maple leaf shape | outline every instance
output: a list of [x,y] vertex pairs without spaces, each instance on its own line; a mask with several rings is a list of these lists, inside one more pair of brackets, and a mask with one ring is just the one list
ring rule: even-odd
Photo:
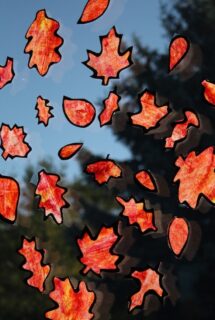
[[111,252],[112,247],[117,243],[118,237],[114,232],[114,230],[111,226],[110,228],[102,227],[96,239],[92,239],[91,235],[87,232],[84,233],[81,239],[78,239],[77,242],[81,251],[83,255],[80,260],[86,267],[84,268],[83,273],[86,274],[91,270],[99,276],[102,270],[117,270],[116,263],[119,258],[119,255],[113,255]]
[[193,151],[189,153],[185,160],[181,157],[178,158],[176,162],[176,166],[180,168],[174,179],[174,182],[180,180],[178,196],[180,203],[187,202],[191,208],[195,208],[199,199],[201,195],[204,195],[207,199],[213,203],[215,203],[215,174],[214,170],[215,168],[215,164],[214,147],[209,147],[202,152],[198,155]]
[[109,6],[110,0],[88,0],[86,5],[78,22],[79,23],[86,23],[91,22],[97,19],[103,15]]
[[102,160],[87,165],[86,169],[84,170],[89,174],[94,174],[95,178],[96,181],[100,184],[107,183],[111,177],[116,178],[121,177],[121,172],[122,174],[121,168],[111,160]]
[[202,84],[205,89],[204,92],[204,96],[205,98],[210,104],[215,105],[215,84],[206,80],[205,80],[201,82],[203,83]]
[[131,198],[128,202],[124,201],[121,197],[116,197],[116,199],[124,208],[123,212],[122,213],[123,216],[128,217],[130,225],[131,224],[137,224],[143,233],[149,230],[157,230],[157,229],[154,225],[153,221],[154,217],[154,213],[151,211],[147,210],[144,208],[145,206],[143,202],[136,202],[134,198]]
[[40,292],[44,292],[44,284],[50,272],[50,266],[48,265],[43,265],[42,261],[43,257],[42,253],[46,253],[44,249],[41,254],[41,252],[40,251],[36,249],[36,244],[35,240],[28,240],[24,238],[23,240],[22,247],[18,252],[25,257],[26,261],[27,262],[23,265],[23,269],[27,270],[32,272],[32,276],[27,280],[27,283],[31,286],[37,288]]
[[101,52],[97,54],[89,50],[87,51],[88,55],[88,60],[84,64],[94,71],[94,77],[97,78],[102,79],[102,84],[107,86],[109,79],[114,78],[118,78],[120,71],[132,65],[131,55],[132,51],[132,47],[128,48],[126,52],[120,54],[119,47],[120,49],[122,35],[117,34],[115,27],[113,27],[106,36],[101,36],[100,39],[102,48]]
[[189,234],[189,228],[188,224],[184,218],[181,218],[175,217],[171,222],[169,226],[168,233],[168,240],[170,248],[171,248],[175,255],[179,256],[185,247],[186,246]]
[[17,181],[11,177],[4,176],[0,176],[0,215],[5,219],[10,222],[15,222],[17,213],[17,208],[19,200],[20,194],[20,189],[19,185]]
[[75,155],[80,149],[83,145],[82,143],[76,143],[72,144],[69,144],[61,148],[58,153],[59,157],[63,160],[65,160],[69,159]]
[[133,125],[135,125],[143,127],[148,130],[149,129],[156,127],[161,119],[165,117],[168,113],[168,107],[169,106],[165,105],[161,107],[158,107],[155,102],[155,95],[147,90],[140,94],[139,99],[141,106],[141,111],[138,113],[131,116],[131,121]]
[[180,63],[187,53],[189,49],[189,43],[185,37],[180,36],[176,36],[171,42],[170,44],[169,51],[169,71],[171,71],[173,69]]
[[195,126],[195,127],[199,126],[199,121],[195,113],[188,111],[186,111],[185,114],[185,119],[181,121],[181,120],[176,122],[179,122],[176,124],[170,137],[166,138],[165,148],[172,148],[174,147],[176,142],[183,140],[187,136],[188,132],[188,128],[191,126]]
[[48,71],[51,64],[57,63],[61,60],[61,56],[58,50],[62,44],[63,40],[57,33],[60,26],[57,21],[48,17],[45,10],[41,10],[37,12],[35,19],[29,28],[26,34],[26,39],[28,39],[28,42],[25,48],[24,52],[30,54],[29,64],[29,68],[37,67],[36,68],[41,76],[46,75]]
[[115,112],[119,110],[119,106],[118,103],[121,98],[116,92],[112,91],[113,92],[110,92],[108,97],[105,101],[104,99],[104,108],[100,114],[99,116],[100,126],[111,123],[112,117],[114,113]]
[[69,122],[79,127],[85,127],[90,125],[93,121],[96,113],[95,108],[90,102],[84,99],[71,99],[67,97],[63,97],[63,110],[65,115]]
[[137,172],[135,176],[135,177],[138,182],[139,183],[146,188],[152,191],[155,191],[157,189],[156,186],[156,185],[151,175],[148,171],[144,170]]
[[161,297],[163,296],[163,289],[161,288],[160,281],[160,274],[153,270],[153,269],[150,268],[144,271],[134,271],[131,275],[132,277],[137,279],[141,282],[141,286],[140,290],[131,297],[131,303],[130,301],[129,311],[131,311],[135,308],[142,305],[146,294],[151,291],[153,291],[158,295]]
[[6,66],[0,66],[0,89],[1,89],[9,83],[12,82],[13,79],[15,75],[13,68],[13,59],[8,57],[7,58],[5,65]]
[[91,311],[91,309],[95,301],[95,294],[93,291],[89,291],[84,281],[80,282],[77,289],[75,290],[72,285],[69,279],[67,278],[63,280],[55,277],[54,280],[54,289],[49,295],[52,300],[58,304],[58,307],[53,310],[46,312],[45,316],[47,319],[58,320],[88,320],[93,319],[94,315]]
[[37,99],[37,103],[35,107],[35,109],[38,111],[37,116],[39,125],[41,122],[42,124],[43,122],[44,126],[47,126],[50,118],[54,117],[51,111],[54,108],[50,106],[48,106],[50,100],[44,99],[40,96],[39,95]]
[[19,127],[15,125],[14,125],[12,129],[7,125],[3,123],[0,130],[1,146],[0,146],[3,150],[2,157],[6,160],[9,156],[10,158],[19,157],[27,157],[28,153],[32,150],[28,143],[24,141],[26,134],[24,131],[23,127]]
[[41,197],[39,203],[39,208],[43,208],[45,211],[45,216],[52,215],[58,224],[62,223],[62,209],[68,207],[68,204],[63,197],[67,190],[66,188],[61,187],[57,184],[60,179],[60,177],[59,176],[55,174],[47,173],[43,170],[39,172],[39,181],[36,189],[35,194]]

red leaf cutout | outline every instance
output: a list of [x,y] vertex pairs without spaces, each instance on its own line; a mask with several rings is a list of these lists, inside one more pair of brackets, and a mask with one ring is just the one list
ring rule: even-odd
[[94,174],[95,176],[95,180],[100,184],[107,183],[111,177],[112,178],[117,178],[121,176],[121,168],[111,160],[102,160],[87,165],[85,171],[90,174]]
[[156,190],[156,186],[150,173],[145,170],[143,170],[141,171],[137,173],[136,173],[135,177],[138,182],[143,186],[148,189],[152,191],[155,191]]
[[2,157],[6,160],[9,156],[10,158],[19,157],[27,157],[28,153],[32,150],[28,143],[24,141],[26,134],[24,131],[23,127],[19,127],[15,125],[14,125],[12,129],[7,125],[6,124],[2,124],[0,131],[1,144],[1,148],[3,149]]
[[91,309],[95,301],[95,292],[89,291],[84,281],[80,282],[77,289],[75,290],[72,285],[69,279],[67,278],[63,280],[55,277],[54,280],[54,289],[49,295],[52,300],[58,304],[58,307],[50,311],[46,312],[45,316],[47,319],[58,320],[88,320],[93,319],[94,315],[91,311]]
[[89,50],[87,51],[88,55],[88,60],[83,63],[95,72],[93,77],[97,78],[102,79],[102,84],[106,86],[111,78],[118,78],[120,71],[128,67],[132,64],[131,56],[132,48],[129,48],[125,53],[120,53],[121,40],[122,36],[118,34],[114,26],[106,36],[100,37],[101,45],[101,52],[97,54]]
[[48,71],[51,64],[57,63],[61,60],[61,56],[58,50],[62,44],[63,40],[57,33],[60,26],[57,21],[48,17],[45,10],[41,10],[37,12],[35,19],[29,28],[26,34],[26,39],[28,39],[28,42],[25,48],[24,52],[30,54],[29,64],[29,68],[37,67],[36,68],[41,76],[46,75]]
[[17,210],[20,194],[20,188],[18,182],[14,179],[12,177],[0,176],[0,215],[5,219],[13,223],[16,219],[17,214]]
[[88,0],[88,1],[84,9],[80,19],[79,19],[78,23],[86,23],[91,22],[97,19],[103,15],[109,6],[110,0]]
[[116,270],[117,268],[116,263],[119,258],[119,255],[113,255],[111,252],[112,247],[117,243],[118,237],[114,232],[114,230],[111,226],[110,228],[102,227],[97,237],[98,238],[93,239],[91,235],[87,232],[85,232],[81,239],[78,239],[77,242],[81,251],[83,255],[80,261],[86,266],[83,271],[84,274],[88,273],[91,269],[95,273],[100,275],[102,270]]
[[190,126],[193,126],[198,127],[199,125],[199,121],[195,113],[188,111],[186,111],[185,114],[185,119],[181,121],[181,120],[176,122],[179,122],[174,127],[173,131],[170,137],[166,138],[166,141],[165,148],[172,148],[174,147],[176,142],[183,140],[188,134],[188,130]]
[[165,105],[161,107],[157,106],[155,100],[155,95],[147,90],[141,94],[139,98],[139,99],[141,106],[141,111],[138,113],[131,116],[131,121],[133,125],[135,125],[143,127],[148,130],[149,129],[156,127],[161,119],[165,117],[168,113],[168,107],[169,106]]
[[132,198],[128,201],[124,201],[121,197],[116,197],[116,199],[124,208],[124,209],[122,213],[123,216],[128,217],[130,225],[131,224],[137,224],[143,233],[149,230],[157,230],[157,228],[155,227],[153,222],[154,216],[153,212],[145,209],[144,206],[145,206],[143,202],[136,202],[134,198]]
[[37,113],[38,123],[43,123],[45,127],[46,126],[48,125],[49,121],[50,118],[54,117],[51,111],[54,108],[50,106],[48,106],[49,102],[49,100],[45,99],[43,99],[40,95],[37,99],[37,103],[35,107],[35,109],[39,112]]
[[72,158],[80,149],[83,145],[82,143],[75,143],[73,144],[69,144],[61,148],[58,153],[59,157],[63,160],[66,160]]
[[168,238],[170,247],[176,256],[180,255],[183,250],[185,247],[186,246],[189,234],[189,228],[187,223],[185,219],[184,218],[180,218],[176,217],[171,221],[168,232]]
[[119,105],[118,105],[120,98],[121,100],[120,96],[115,92],[114,91],[110,92],[108,97],[105,101],[104,99],[104,108],[100,114],[99,116],[100,126],[111,123],[112,117],[114,113],[115,112],[119,110]]
[[5,65],[6,66],[0,66],[0,89],[1,89],[9,83],[12,82],[13,79],[15,75],[13,68],[13,59],[8,57],[7,58]]
[[203,83],[202,84],[205,89],[204,92],[204,96],[205,98],[210,104],[215,105],[215,84],[206,80],[205,80],[201,82]]
[[135,308],[142,305],[145,297],[146,295],[149,291],[153,291],[158,295],[161,297],[163,296],[163,289],[161,288],[160,281],[160,274],[150,268],[144,271],[134,271],[131,276],[139,280],[141,284],[141,286],[140,290],[131,297],[131,303],[130,301],[129,311],[131,311]]
[[59,175],[47,173],[43,170],[39,172],[39,181],[36,189],[35,194],[41,197],[39,203],[39,208],[44,208],[45,212],[45,216],[52,215],[58,224],[62,223],[62,209],[68,207],[68,204],[63,197],[67,190],[66,188],[61,187],[57,184],[60,179]]
[[170,44],[169,53],[169,69],[170,71],[178,65],[185,56],[187,53],[189,49],[189,43],[186,38],[185,38],[181,36],[178,36],[174,38]]
[[63,97],[63,110],[68,121],[75,125],[79,127],[86,127],[90,125],[93,121],[95,117],[96,112],[95,108],[89,101],[82,99],[71,99],[67,97]]
[[36,245],[35,240],[30,241],[24,238],[23,241],[22,247],[18,252],[25,257],[26,261],[27,262],[23,265],[23,269],[27,270],[32,272],[32,276],[27,280],[27,283],[31,286],[37,288],[41,292],[45,291],[44,287],[44,283],[48,276],[50,272],[50,266],[48,265],[43,265],[42,260],[43,260],[43,256],[40,251],[36,249]]
[[185,160],[181,157],[178,158],[176,162],[176,166],[180,168],[174,179],[174,182],[180,180],[178,195],[180,203],[187,202],[191,208],[195,208],[199,199],[201,195],[204,195],[207,199],[213,203],[215,203],[215,174],[214,170],[215,168],[215,164],[214,147],[210,147],[201,152],[198,156],[194,151],[188,154]]

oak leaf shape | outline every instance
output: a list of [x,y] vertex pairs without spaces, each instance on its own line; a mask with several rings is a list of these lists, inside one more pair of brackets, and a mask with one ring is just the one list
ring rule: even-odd
[[52,300],[58,304],[58,307],[45,313],[45,317],[48,319],[55,320],[89,320],[94,318],[94,314],[90,312],[95,300],[95,292],[89,291],[84,281],[80,282],[77,289],[75,290],[72,285],[69,279],[67,278],[63,280],[56,277],[54,279],[54,289],[49,295]]
[[94,240],[87,230],[83,235],[82,238],[77,240],[77,242],[82,253],[82,257],[81,257],[80,261],[86,266],[83,271],[84,274],[88,273],[91,269],[95,273],[99,275],[104,270],[108,271],[113,270],[117,270],[116,264],[119,256],[111,253],[111,248],[117,243],[118,237],[114,232],[114,230],[111,226],[110,228],[102,227],[99,233]]
[[38,112],[37,112],[38,124],[43,123],[45,127],[46,126],[48,125],[50,117],[51,118],[55,116],[51,113],[51,110],[54,108],[48,105],[50,100],[45,99],[40,96],[38,96],[37,101],[35,108]]
[[5,65],[6,66],[0,66],[0,89],[1,89],[12,81],[15,75],[13,68],[13,59],[8,57],[7,58]]
[[118,78],[119,74],[123,69],[127,68],[132,65],[131,55],[132,51],[132,48],[127,49],[124,53],[120,53],[120,48],[122,36],[118,34],[114,26],[106,36],[100,37],[101,43],[101,52],[97,54],[89,50],[87,51],[88,55],[88,60],[84,64],[94,71],[94,77],[97,78],[102,79],[102,84],[107,85],[110,79]]

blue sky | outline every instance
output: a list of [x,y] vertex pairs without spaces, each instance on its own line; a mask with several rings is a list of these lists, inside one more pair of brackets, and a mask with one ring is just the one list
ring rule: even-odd
[[[89,24],[81,25],[77,23],[87,0],[21,0],[17,1],[11,0],[0,0],[1,19],[0,38],[1,42],[0,51],[0,65],[4,65],[7,56],[14,58],[14,67],[16,75],[12,83],[0,90],[0,121],[13,126],[16,122],[17,126],[24,126],[27,135],[26,139],[31,145],[32,149],[27,158],[18,158],[5,160],[0,156],[0,174],[22,177],[25,167],[30,163],[35,164],[41,159],[51,157],[57,166],[62,162],[57,155],[59,149],[64,145],[70,143],[81,142],[94,153],[103,155],[105,158],[109,153],[112,159],[129,159],[130,155],[129,150],[123,145],[117,142],[107,126],[100,128],[97,117],[92,125],[86,128],[78,128],[69,123],[62,112],[62,99],[64,95],[73,98],[84,98],[93,103],[99,112],[97,104],[99,98],[103,99],[107,97],[110,87],[101,86],[101,81],[91,78],[92,71],[80,62],[87,60],[87,48],[98,53],[100,49],[99,35],[106,35],[114,24],[118,32],[123,34],[123,38],[129,46],[133,46],[132,35],[136,34],[144,44],[152,48],[156,48],[162,51],[167,49],[168,45],[163,37],[163,32],[159,17],[159,0],[146,1],[142,0],[113,0],[109,8],[101,18]],[[29,54],[23,54],[26,43],[25,34],[35,17],[37,10],[45,9],[49,16],[59,21],[61,26],[58,32],[64,39],[64,43],[60,50],[62,57],[62,61],[52,66],[45,77],[41,77],[35,69],[28,69]],[[50,104],[54,107],[53,112],[55,117],[51,119],[48,128],[38,124],[35,109],[36,99],[40,95],[50,100]],[[79,173],[79,167],[77,162],[74,158],[67,161],[68,177],[73,177]],[[122,71],[121,76],[125,75],[127,71]],[[114,79],[109,85],[117,83]]]

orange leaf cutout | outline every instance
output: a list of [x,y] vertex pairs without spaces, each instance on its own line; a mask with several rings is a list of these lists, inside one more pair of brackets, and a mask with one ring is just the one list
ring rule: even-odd
[[189,228],[187,223],[185,219],[183,218],[179,218],[175,217],[171,222],[169,227],[168,234],[168,238],[170,247],[176,256],[180,255],[183,250],[185,247],[186,246],[189,234]]
[[111,252],[112,247],[117,243],[118,237],[114,232],[114,230],[111,226],[110,228],[102,227],[97,237],[98,238],[93,239],[91,235],[87,232],[85,232],[81,239],[78,239],[77,242],[81,251],[83,256],[81,257],[80,261],[86,266],[83,271],[84,274],[88,273],[91,269],[95,273],[100,275],[102,270],[117,270],[116,263],[120,256],[116,255],[113,255]]
[[94,174],[95,178],[96,181],[100,184],[107,183],[111,177],[116,178],[117,178],[121,176],[121,168],[111,160],[102,160],[87,165],[86,169],[84,170],[89,174]]
[[32,150],[28,143],[24,141],[26,134],[24,131],[23,127],[19,127],[15,125],[14,125],[12,129],[7,125],[6,124],[2,124],[0,131],[1,144],[1,148],[3,149],[2,157],[6,160],[9,156],[10,158],[19,157],[27,157],[28,153]]
[[96,78],[102,79],[102,84],[106,86],[111,78],[118,78],[120,71],[128,67],[132,64],[131,56],[132,48],[129,48],[125,53],[120,53],[120,48],[122,35],[117,34],[115,27],[113,27],[106,36],[100,37],[101,45],[101,52],[97,54],[89,50],[87,51],[88,55],[88,60],[84,64],[94,71],[93,77]]
[[55,277],[54,280],[54,289],[49,295],[52,300],[58,304],[58,307],[50,311],[46,312],[45,316],[47,319],[58,320],[89,320],[94,318],[94,314],[90,312],[95,300],[95,292],[89,291],[84,281],[80,282],[77,289],[75,290],[72,285],[69,279],[67,278],[63,280]]
[[51,111],[54,108],[50,106],[48,106],[49,102],[49,100],[45,99],[43,99],[40,95],[37,99],[37,103],[35,107],[35,109],[39,112],[37,113],[38,123],[43,123],[45,127],[46,125],[47,127],[50,118],[54,117]]
[[80,149],[83,145],[82,143],[76,143],[72,144],[69,144],[61,148],[58,153],[59,157],[63,160],[65,160],[69,159],[75,155]]
[[131,121],[133,125],[135,125],[143,127],[148,130],[158,125],[159,121],[163,118],[168,114],[168,107],[169,106],[165,105],[161,107],[157,106],[155,100],[155,95],[147,90],[141,94],[139,98],[139,99],[141,106],[141,111],[138,113],[131,116]]
[[137,224],[143,233],[149,230],[157,230],[157,229],[154,225],[153,218],[154,220],[154,213],[150,211],[145,209],[144,206],[145,206],[143,202],[136,202],[134,198],[132,198],[128,201],[124,201],[121,197],[116,197],[116,199],[124,208],[123,212],[122,213],[123,216],[128,217],[130,225],[131,224]]
[[155,191],[156,190],[156,186],[150,173],[145,170],[143,170],[141,171],[137,173],[136,173],[135,177],[138,182],[143,186],[148,189],[152,191]]
[[13,223],[16,219],[17,213],[17,208],[19,200],[20,194],[20,188],[18,182],[14,179],[12,177],[0,176],[0,215],[5,219]]
[[110,92],[108,97],[105,101],[104,99],[104,108],[100,114],[99,116],[100,126],[111,123],[112,117],[114,113],[115,112],[119,110],[119,106],[118,103],[121,98],[117,94],[117,93],[113,91],[111,92]]
[[43,208],[45,211],[45,216],[52,215],[58,224],[62,223],[62,209],[68,207],[68,204],[63,197],[67,190],[66,188],[61,187],[57,184],[60,179],[59,175],[47,173],[43,170],[39,172],[39,181],[36,189],[35,194],[41,197],[39,203],[39,208]]
[[181,36],[177,36],[171,41],[169,49],[169,71],[170,71],[180,63],[187,53],[189,49],[189,43],[186,38],[185,38]]
[[89,101],[82,99],[71,99],[67,97],[63,97],[63,110],[65,115],[69,122],[79,127],[86,127],[90,125],[93,121],[96,113],[95,108]]
[[12,82],[13,79],[15,75],[13,68],[13,59],[8,57],[7,58],[5,65],[6,66],[0,66],[0,89],[1,89],[9,83]]
[[45,10],[41,10],[37,12],[35,19],[29,28],[26,34],[26,39],[28,39],[28,42],[25,48],[24,52],[30,54],[29,64],[29,68],[37,67],[36,68],[41,76],[46,75],[48,71],[51,64],[57,63],[61,60],[61,56],[58,50],[62,44],[63,40],[57,33],[60,26],[57,21],[48,17]]
[[139,280],[141,284],[141,286],[140,290],[131,297],[131,303],[130,301],[129,311],[131,311],[135,308],[142,305],[145,297],[148,292],[153,291],[158,295],[161,297],[163,296],[163,289],[161,288],[160,281],[160,274],[150,268],[144,271],[134,271],[131,276]]
[[23,269],[27,270],[32,272],[32,276],[27,280],[27,283],[31,286],[37,288],[40,292],[44,292],[45,288],[44,287],[45,280],[46,280],[50,272],[50,267],[49,265],[45,265],[42,263],[43,257],[42,253],[46,252],[44,250],[42,252],[36,249],[36,245],[35,240],[30,241],[24,238],[23,241],[22,247],[18,252],[25,257],[26,261],[27,262],[23,265]]
[[181,157],[178,158],[176,162],[176,166],[180,168],[174,179],[174,182],[180,180],[178,195],[180,203],[187,202],[191,208],[195,208],[201,195],[204,195],[207,199],[213,203],[215,203],[215,174],[214,170],[215,168],[215,164],[214,147],[209,147],[202,152],[198,156],[194,151],[189,153],[185,160]]
[[188,132],[188,128],[191,126],[195,126],[195,127],[199,126],[199,121],[195,113],[188,111],[186,111],[185,114],[185,119],[181,121],[181,120],[176,122],[180,122],[175,125],[172,134],[170,137],[166,138],[166,141],[165,148],[172,148],[174,147],[176,142],[183,140],[187,136]]
[[204,92],[204,96],[207,101],[211,104],[215,105],[215,84],[206,80],[205,80],[201,82],[203,83],[202,84],[205,89]]
[[78,23],[86,23],[91,22],[97,19],[103,15],[109,6],[110,0],[88,0],[88,1],[84,9],[80,19],[79,19]]

